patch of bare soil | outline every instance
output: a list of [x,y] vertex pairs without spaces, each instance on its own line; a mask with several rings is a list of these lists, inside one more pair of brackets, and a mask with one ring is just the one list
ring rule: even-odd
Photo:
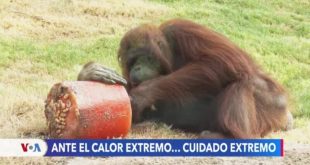
[[80,0],[51,0],[47,1],[37,0],[4,0],[0,2],[0,35],[11,37],[25,38],[47,40],[52,40],[69,39],[91,37],[99,35],[104,35],[102,36],[122,34],[129,29],[142,22],[156,22],[161,14],[167,12],[167,8],[168,7],[141,0],[120,0],[116,1],[108,0],[103,1],[99,0],[92,0],[88,1]]

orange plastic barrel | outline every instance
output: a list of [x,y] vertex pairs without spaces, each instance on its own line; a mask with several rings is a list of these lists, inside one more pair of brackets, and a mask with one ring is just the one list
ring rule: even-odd
[[129,131],[131,126],[131,109],[130,100],[125,88],[120,85],[107,85],[102,83],[89,81],[67,81],[55,84],[51,89],[47,97],[45,108],[45,114],[47,121],[50,138],[78,138],[99,139],[125,137]]

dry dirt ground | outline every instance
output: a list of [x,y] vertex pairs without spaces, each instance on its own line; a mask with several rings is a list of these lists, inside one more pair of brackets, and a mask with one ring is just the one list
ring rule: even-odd
[[[2,0],[0,3],[0,35],[5,37],[14,38],[30,38],[49,41],[79,39],[85,37],[93,37],[99,35],[107,36],[118,34],[122,34],[131,27],[146,20],[151,20],[158,21],[158,17],[169,10],[166,6],[154,5],[141,0],[135,0],[134,6],[129,4],[125,7],[125,0],[115,4],[112,0],[104,1],[94,0],[90,1],[78,0],[53,0],[49,1],[35,0]],[[51,85],[66,78],[66,73],[62,73],[57,77],[53,77],[42,70],[36,68],[45,68],[40,64],[31,62],[26,59],[21,59],[11,64],[6,68],[0,71],[0,99],[1,103],[0,122],[0,138],[44,138],[46,135],[46,126],[43,112],[45,95]],[[284,138],[285,156],[278,158],[206,158],[202,157],[196,158],[187,158],[131,157],[91,158],[82,158],[78,157],[70,158],[0,158],[0,164],[86,164],[190,164],[293,164],[310,164],[310,120],[297,120],[294,129],[287,132],[279,132],[271,134],[268,138]],[[186,134],[180,131],[171,130],[168,126],[161,124],[147,123],[143,123],[133,127],[128,138],[195,138],[197,135],[190,134]],[[78,72],[81,66],[77,66],[72,72]]]

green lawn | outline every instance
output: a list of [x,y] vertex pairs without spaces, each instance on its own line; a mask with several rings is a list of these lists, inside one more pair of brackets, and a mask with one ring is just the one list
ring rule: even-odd
[[[225,35],[244,49],[268,72],[286,87],[291,99],[291,107],[294,111],[294,116],[307,121],[310,117],[310,2],[306,0],[241,0],[237,1],[225,0],[190,1],[186,0],[176,1],[171,0],[163,1],[158,0],[139,2],[143,7],[134,8],[135,4],[129,4],[128,8],[124,7],[125,1],[119,3],[110,1],[106,2],[115,8],[115,12],[111,9],[107,10],[100,1],[93,5],[88,6],[81,1],[77,4],[67,0],[68,4],[64,5],[46,4],[46,8],[50,9],[41,14],[39,8],[29,11],[29,5],[19,5],[21,11],[13,13],[0,6],[0,19],[4,20],[0,25],[0,101],[3,106],[1,121],[18,119],[18,114],[42,112],[43,102],[50,87],[56,82],[66,80],[75,79],[83,64],[89,61],[97,61],[109,67],[119,70],[116,55],[120,39],[129,29],[142,23],[152,22],[158,24],[168,19],[177,17],[186,18],[205,25]],[[0,123],[0,128],[4,130],[25,128],[24,121],[35,120],[28,115],[29,118],[20,120],[17,126],[6,127]],[[59,33],[58,28],[62,23],[69,28],[67,33]],[[85,25],[80,20],[81,16],[93,21]],[[23,18],[15,20],[5,19],[6,16],[18,16]],[[14,109],[18,105],[28,105],[28,110],[22,106],[21,110]],[[36,99],[29,101],[25,96],[33,95]],[[0,5],[10,5],[8,1],[3,1]],[[48,34],[57,34],[54,38],[50,38]],[[126,9],[123,14],[120,6]],[[49,23],[42,25],[42,20]],[[30,5],[33,1],[25,1]],[[36,117],[42,117],[41,113]],[[68,13],[61,10],[68,10]]]

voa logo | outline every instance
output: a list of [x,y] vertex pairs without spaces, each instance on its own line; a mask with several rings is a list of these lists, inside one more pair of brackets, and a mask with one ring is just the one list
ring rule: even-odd
[[21,145],[23,152],[29,152],[27,151],[34,152],[41,152],[41,151],[40,147],[38,143],[31,144],[27,143],[21,143]]

